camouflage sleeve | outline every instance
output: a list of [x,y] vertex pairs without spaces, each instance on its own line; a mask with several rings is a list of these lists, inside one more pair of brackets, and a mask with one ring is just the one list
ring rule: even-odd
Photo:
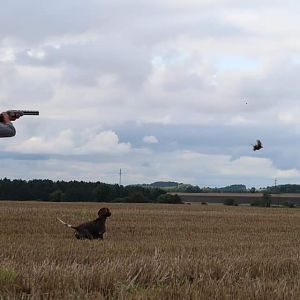
[[11,137],[16,135],[16,131],[14,126],[10,123],[6,124],[0,123],[0,138],[5,137]]

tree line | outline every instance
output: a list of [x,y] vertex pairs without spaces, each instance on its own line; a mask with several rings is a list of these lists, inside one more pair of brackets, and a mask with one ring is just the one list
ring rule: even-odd
[[0,180],[0,200],[4,200],[27,201],[31,200],[40,201],[67,202],[97,202],[142,203],[181,203],[181,199],[176,195],[167,194],[164,190],[157,188],[146,188],[134,185],[124,186],[116,184],[108,184],[100,182],[68,181],[54,181],[46,179],[36,179],[27,181],[19,179],[13,180],[5,178]]
[[300,185],[298,184],[283,184],[285,185],[270,186],[266,187],[265,190],[271,193],[300,193]]
[[[238,193],[253,192],[253,188],[249,190],[248,191],[246,185],[242,184],[235,184],[223,187],[205,187],[201,188],[197,185],[186,184],[182,183],[166,181],[159,181],[149,184],[141,184],[140,186],[147,188],[160,188],[167,192],[178,193],[222,193]],[[255,193],[255,189],[254,187],[254,191]]]

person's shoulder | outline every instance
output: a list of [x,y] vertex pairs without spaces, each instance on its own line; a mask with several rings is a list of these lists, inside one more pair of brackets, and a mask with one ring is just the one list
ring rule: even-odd
[[12,137],[16,135],[16,130],[12,123],[6,123],[8,124],[0,123],[0,137]]

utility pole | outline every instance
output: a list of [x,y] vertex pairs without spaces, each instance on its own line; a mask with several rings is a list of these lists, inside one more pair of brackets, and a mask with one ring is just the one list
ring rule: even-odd
[[277,178],[275,178],[275,189],[277,186]]
[[119,174],[119,186],[121,186],[121,181],[122,183],[121,179],[122,181],[122,171],[120,167]]

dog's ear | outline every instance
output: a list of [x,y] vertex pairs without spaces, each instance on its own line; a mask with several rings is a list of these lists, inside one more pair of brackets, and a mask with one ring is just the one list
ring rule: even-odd
[[103,212],[104,208],[102,208],[98,211],[98,215],[99,217],[103,216]]

